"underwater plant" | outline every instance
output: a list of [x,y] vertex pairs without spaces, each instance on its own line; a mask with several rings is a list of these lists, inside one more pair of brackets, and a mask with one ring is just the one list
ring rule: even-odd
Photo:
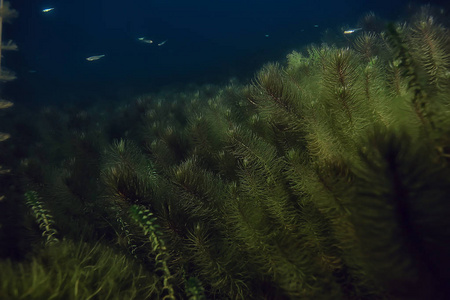
[[33,191],[29,191],[25,193],[26,203],[33,212],[39,225],[39,227],[42,231],[42,235],[46,240],[46,244],[58,242],[58,239],[56,238],[57,232],[54,227],[54,223],[53,218],[50,214],[48,210],[44,208],[42,203],[39,198],[37,192]]
[[80,241],[78,242],[62,240],[58,243],[50,244],[33,256],[29,261],[19,262],[1,259],[0,264],[2,271],[0,275],[0,299],[7,299],[128,299],[155,299],[157,295],[156,285],[158,278],[145,270],[125,255],[118,253],[111,248],[99,243],[92,244]]
[[8,71],[1,67],[2,66],[1,61],[2,55],[2,51],[7,50],[17,50],[18,48],[16,44],[10,40],[7,44],[3,43],[2,38],[2,27],[4,22],[11,22],[12,19],[16,18],[18,14],[16,10],[12,9],[9,2],[4,2],[4,0],[0,0],[0,81],[10,81],[16,79],[16,76],[12,72]]
[[148,235],[149,238],[152,244],[152,250],[155,251],[156,255],[155,257],[157,270],[161,270],[163,274],[163,284],[162,291],[163,295],[162,299],[176,299],[175,296],[174,290],[170,282],[172,276],[168,267],[168,253],[163,239],[159,237],[162,234],[158,230],[159,225],[155,224],[156,219],[151,212],[147,209],[143,209],[136,205],[132,205],[130,209],[131,216],[139,225],[144,231],[144,235]]
[[[383,22],[370,13],[361,21],[367,29],[356,32],[343,48],[336,45],[311,45],[304,50],[290,53],[285,63],[268,63],[257,72],[252,82],[246,85],[190,87],[189,91],[152,93],[111,111],[107,118],[96,110],[76,114],[48,110],[39,118],[37,130],[48,147],[30,146],[30,159],[22,164],[23,185],[28,191],[25,196],[47,241],[54,240],[57,227],[59,242],[40,245],[22,262],[0,261],[2,268],[0,297],[34,297],[159,299],[449,299],[450,291],[446,284],[450,280],[449,213],[449,105],[450,90],[448,83],[450,49],[446,27],[438,23],[426,6],[408,21],[379,29]],[[46,129],[56,125],[58,133],[47,133]]]
[[[16,78],[13,73],[3,69],[1,66],[2,50],[17,50],[17,45],[10,40],[6,45],[2,41],[2,30],[3,22],[9,22],[17,16],[17,11],[10,8],[10,3],[0,0],[0,81],[8,81],[13,80]],[[0,110],[13,106],[12,102],[4,100],[0,100]],[[7,140],[11,136],[7,133],[0,132],[0,142]],[[3,169],[0,164],[0,175],[10,172],[8,169]],[[6,196],[0,195],[0,201]]]
[[[13,106],[13,103],[9,101],[4,100],[0,100],[0,110],[3,109],[9,108],[9,107]],[[0,142],[2,142],[10,138],[10,134],[6,133],[0,132]],[[10,172],[10,170],[8,169],[3,169],[3,168],[0,164],[0,175],[6,174]],[[4,196],[0,196],[0,200],[3,199]]]

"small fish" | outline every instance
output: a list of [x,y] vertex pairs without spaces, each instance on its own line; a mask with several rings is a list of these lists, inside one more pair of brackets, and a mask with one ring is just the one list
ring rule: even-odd
[[96,56],[91,56],[86,58],[87,61],[94,61],[99,59],[105,56],[106,55],[94,55]]
[[138,40],[144,43],[152,44],[154,42],[152,40],[146,39],[144,38],[146,37],[140,37],[142,38],[138,38]]
[[0,100],[0,109],[5,109],[10,107],[14,105],[12,102],[5,100]]
[[354,29],[349,29],[344,31],[343,33],[346,34],[351,34],[357,31],[362,30],[362,28],[356,28]]
[[10,134],[6,133],[4,133],[0,132],[0,142],[4,141],[10,138],[11,137]]
[[55,9],[53,8],[46,8],[42,10],[42,12],[47,13]]
[[158,46],[162,46],[163,45],[168,41],[166,40],[158,44]]

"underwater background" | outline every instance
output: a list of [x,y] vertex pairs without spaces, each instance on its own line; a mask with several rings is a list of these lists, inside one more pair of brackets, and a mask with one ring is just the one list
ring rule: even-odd
[[1,46],[0,59],[0,299],[450,299],[450,23],[448,2],[364,1],[190,1],[20,1],[0,1]]
[[[268,61],[283,60],[288,52],[312,43],[320,43],[323,32],[328,29],[337,29],[343,26],[354,27],[363,15],[372,11],[382,18],[393,20],[406,17],[411,9],[420,4],[403,0],[397,1],[382,0],[369,4],[357,0],[343,1],[281,1],[276,3],[267,0],[253,1],[240,1],[236,0],[213,2],[205,0],[189,2],[183,1],[157,1],[135,0],[131,3],[101,0],[59,1],[55,3],[44,1],[16,0],[13,6],[20,14],[12,26],[6,26],[6,38],[12,38],[20,47],[20,51],[10,54],[7,61],[18,75],[18,80],[7,87],[5,92],[14,96],[17,101],[36,103],[49,102],[60,104],[69,101],[97,101],[104,98],[108,102],[141,93],[160,90],[161,86],[171,85],[224,83],[232,77],[248,80],[252,78],[255,71]],[[85,61],[86,57],[105,53],[105,58],[94,63]],[[151,44],[139,42],[139,36],[155,41]],[[446,0],[441,3],[433,2],[440,7],[445,7]],[[45,13],[41,10],[51,7],[55,10]],[[167,43],[160,47],[156,45],[166,39]]]

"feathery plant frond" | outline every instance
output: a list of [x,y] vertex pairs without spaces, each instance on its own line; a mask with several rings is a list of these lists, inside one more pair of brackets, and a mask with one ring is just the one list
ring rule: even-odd
[[[239,241],[250,248],[260,249],[263,241],[276,233],[272,217],[268,213],[257,197],[253,197],[248,193],[242,192],[236,182],[230,185],[230,191],[233,201],[228,202],[226,207],[227,209],[226,215],[228,216],[225,221],[232,228],[233,236],[238,238]],[[254,250],[256,254],[258,251]]]
[[[314,205],[327,221],[335,239],[334,246],[338,247],[342,252],[343,257],[349,261],[355,250],[354,246],[357,242],[357,238],[354,233],[354,227],[350,219],[350,200],[352,195],[354,176],[350,166],[343,161],[336,158],[330,161],[324,160],[309,162],[305,160],[305,155],[292,150],[287,157],[288,167],[286,172],[286,176],[290,181],[290,185],[292,189],[300,198],[302,205],[312,209],[308,206]],[[302,209],[302,215],[306,213]]]
[[25,200],[28,207],[32,210],[39,225],[39,227],[42,231],[42,236],[45,237],[45,244],[50,244],[60,241],[56,238],[57,232],[54,227],[54,223],[53,218],[48,210],[44,206],[40,199],[38,193],[34,191],[29,191],[25,193]]
[[366,63],[370,61],[379,55],[381,48],[382,43],[379,35],[373,32],[363,32],[361,35],[357,36],[354,42],[354,47],[356,51],[361,55]]
[[[130,230],[130,226],[127,221],[126,221],[121,217],[120,212],[121,211],[117,211],[116,217],[116,221],[121,232],[117,232],[117,234],[119,239],[118,243],[123,245],[127,248],[131,255],[133,255],[136,259],[137,257],[136,251],[138,247],[135,242],[133,237],[134,235]],[[124,240],[123,244],[121,242]]]
[[3,7],[0,10],[0,17],[3,18],[2,22],[10,23],[12,19],[16,18],[18,16],[18,12],[10,6],[10,2],[6,1],[3,3]]
[[316,45],[312,45],[307,48],[308,57],[309,59],[309,63],[312,67],[317,68],[319,72],[323,71],[326,65],[326,63],[324,59],[329,51],[330,51],[335,48],[329,46],[325,44],[324,44],[320,46],[320,47]]
[[234,122],[231,117],[231,108],[223,103],[223,102],[218,96],[208,102],[208,106],[204,112],[197,112],[193,114],[193,117],[189,118],[189,125],[187,134],[187,138],[191,140],[193,145],[193,150],[191,156],[202,157],[202,164],[216,172],[221,170],[219,165],[223,162],[223,158],[218,155],[218,152],[222,151],[225,146],[227,129],[234,124]]
[[194,150],[196,154],[203,154],[203,156],[207,156],[209,153],[213,153],[216,148],[221,142],[217,135],[214,134],[212,122],[203,115],[199,114],[190,119],[189,122],[190,125],[189,136],[192,140],[195,146]]
[[108,189],[113,201],[121,205],[128,203],[132,204],[137,203],[145,203],[150,201],[150,198],[157,187],[159,179],[153,167],[152,162],[145,157],[140,150],[134,143],[123,140],[115,142],[107,152],[104,157],[104,165],[101,174],[102,180]]
[[111,248],[100,243],[92,244],[64,240],[60,242],[49,245],[34,256],[31,260],[24,262],[5,260],[0,260],[0,294],[3,299],[66,299],[70,300],[85,299],[112,299],[116,300],[127,299],[133,300],[154,299],[158,296],[158,278],[155,274],[145,271],[142,266],[138,265],[127,256],[116,252]]
[[[304,297],[312,297],[328,293],[333,294],[337,292],[336,285],[332,282],[325,280],[329,284],[321,285],[325,282],[316,279],[326,276],[320,265],[314,263],[311,259],[317,255],[307,247],[302,245],[306,242],[305,235],[308,229],[302,227],[307,225],[302,219],[297,224],[287,223],[280,225],[279,221],[271,217],[259,202],[257,197],[253,197],[243,192],[230,206],[230,217],[228,221],[233,232],[233,238],[249,256],[251,261],[258,266],[258,273],[274,282],[278,289],[293,298]],[[321,261],[318,257],[316,262]]]
[[287,156],[287,161],[288,167],[285,173],[290,182],[291,189],[300,197],[306,197],[306,199],[311,199],[325,214],[336,213],[341,217],[348,214],[348,208],[345,202],[347,191],[351,186],[352,178],[350,167],[341,160],[335,158],[331,161],[322,160],[316,161],[308,161],[304,154],[302,154],[292,149]]
[[[391,292],[402,295],[401,298],[441,298],[440,293],[444,291],[449,274],[447,259],[442,258],[444,252],[448,254],[450,250],[449,245],[437,245],[438,241],[449,240],[450,234],[448,227],[444,226],[450,212],[447,196],[450,191],[449,172],[441,162],[437,161],[430,145],[418,140],[414,140],[405,132],[396,133],[377,128],[368,137],[366,144],[362,144],[360,153],[363,165],[355,170],[355,195],[350,206],[352,213],[352,219],[363,250],[364,259],[361,264],[368,273]],[[422,290],[425,285],[429,290]]]
[[347,49],[332,49],[325,57],[323,77],[323,81],[325,89],[326,101],[327,106],[331,109],[335,118],[338,118],[335,123],[341,123],[342,122],[351,128],[354,126],[356,116],[354,115],[356,106],[358,105],[358,95],[360,94],[358,82],[357,83],[359,72],[359,63],[356,61],[355,56],[351,50]]
[[418,118],[425,128],[425,129],[431,126],[433,128],[434,126],[430,119],[430,114],[427,108],[427,95],[425,90],[423,87],[423,82],[419,75],[419,72],[416,64],[408,48],[406,39],[405,39],[404,34],[405,28],[400,26],[396,26],[393,24],[388,25],[388,42],[393,50],[393,54],[395,58],[393,66],[398,67],[402,70],[402,75],[407,81],[408,88],[412,93],[412,97],[411,101],[414,111]]
[[[256,76],[256,81],[255,85],[258,89],[259,94],[269,97],[271,102],[272,102],[279,106],[288,112],[293,112],[295,108],[293,100],[296,97],[292,94],[286,94],[287,90],[285,89],[285,85],[283,81],[283,77],[280,65],[278,64],[267,64]],[[265,99],[261,99],[262,102]]]
[[178,160],[175,153],[165,141],[161,139],[154,139],[147,145],[146,150],[150,153],[152,157],[156,167],[160,173],[164,173],[164,171],[170,169],[177,164]]
[[157,270],[160,270],[163,274],[163,292],[167,294],[162,299],[176,299],[174,290],[171,283],[172,276],[168,265],[169,253],[164,241],[161,231],[158,230],[159,226],[156,222],[156,217],[154,217],[152,212],[149,210],[137,205],[132,205],[130,208],[130,214],[137,224],[143,229],[144,235],[148,236],[149,239],[152,245],[152,248],[156,255],[155,259]]
[[[174,169],[172,180],[176,187],[175,192],[179,197],[179,204],[183,207],[189,208],[193,215],[210,218],[213,212],[220,212],[223,206],[224,184],[216,175],[199,167],[198,161],[194,156],[181,164]],[[196,210],[195,214],[192,210]]]
[[185,281],[185,288],[186,294],[189,300],[205,300],[206,298],[204,291],[204,289],[201,282],[198,278],[194,277],[190,277],[189,279]]
[[387,83],[385,88],[388,92],[388,94],[391,98],[400,97],[405,97],[409,95],[408,85],[408,81],[404,78],[403,74],[403,70],[400,66],[400,60],[396,59],[396,60],[388,62],[386,69]]
[[156,129],[157,133],[157,137],[153,137],[146,141],[146,148],[155,162],[155,166],[161,174],[165,172],[165,171],[170,169],[187,156],[190,148],[189,142],[186,137],[185,130],[171,124],[164,126],[161,125]]
[[449,29],[443,26],[438,23],[436,17],[432,14],[430,6],[426,6],[421,8],[420,12],[413,21],[407,33],[408,43],[414,61],[421,72],[423,83],[421,87],[426,91],[426,98],[422,107],[433,131],[429,132],[431,139],[439,144],[438,148],[442,149],[448,145],[448,141],[442,141],[442,136],[445,135],[449,124],[450,86],[450,46]]
[[[315,272],[325,277],[330,275],[329,279],[331,282],[332,278],[329,272],[333,273],[344,267],[344,263],[342,259],[343,252],[335,235],[336,233],[332,223],[327,215],[326,210],[320,210],[316,204],[313,201],[305,200],[302,202],[301,219],[298,231],[301,238],[301,251],[305,265],[308,265],[307,261],[313,261],[316,269],[311,273]],[[313,265],[309,267],[313,269]],[[338,287],[334,286],[335,290]]]
[[387,127],[395,125],[398,121],[394,112],[398,104],[388,98],[388,94],[385,89],[386,80],[385,79],[386,73],[382,64],[382,63],[378,57],[374,57],[368,61],[362,73],[364,94],[365,98],[366,109],[372,111],[372,114],[367,116],[371,123],[380,123]]
[[449,82],[450,78],[450,45],[449,30],[441,25],[437,24],[435,17],[430,14],[429,7],[423,7],[418,15],[411,25],[408,34],[409,44],[414,61],[418,63],[423,68],[427,75],[427,85],[429,85],[428,93],[436,93],[435,87],[441,93],[449,91],[450,86]]
[[283,158],[278,156],[275,147],[269,144],[264,140],[241,128],[237,128],[229,132],[231,151],[238,160],[239,164],[240,190],[257,200],[258,204],[263,207],[279,222],[284,225],[293,223],[295,218],[295,205],[290,196],[285,180],[281,175],[286,164]]
[[[330,160],[336,157],[340,157],[345,151],[342,144],[339,140],[338,136],[334,134],[332,124],[333,122],[330,117],[328,112],[324,111],[323,106],[319,104],[314,105],[305,118],[306,122],[306,131],[307,133],[305,137],[306,144],[306,148],[312,159],[326,160]],[[287,156],[291,150],[290,148],[286,153]],[[291,148],[297,151],[300,149],[295,148]]]
[[[294,70],[295,66],[291,67],[288,71],[276,64],[268,64],[257,74],[250,97],[250,100],[256,107],[259,113],[251,117],[251,130],[258,127],[267,129],[260,136],[264,138],[271,138],[276,146],[279,153],[285,152],[287,148],[297,147],[301,148],[305,147],[304,137],[305,135],[305,116],[308,112],[307,109],[311,104],[311,94],[308,88],[307,80],[296,80],[298,70]],[[295,59],[303,60],[303,58],[298,56],[294,57],[290,60],[296,65]]]
[[251,96],[251,101],[255,103],[263,118],[275,123],[280,123],[290,130],[297,131],[301,131],[303,126],[302,117],[302,96],[300,86],[294,85],[295,81],[287,80],[284,70],[277,64],[268,64],[256,75],[256,79],[254,84],[255,88]]
[[206,225],[198,223],[189,230],[185,244],[189,250],[189,262],[194,262],[195,274],[197,274],[202,281],[207,282],[210,287],[212,294],[219,292],[226,295],[232,299],[238,299],[242,298],[249,293],[249,288],[247,284],[248,276],[246,265],[247,263],[242,257],[235,246],[225,238],[219,235]]
[[448,85],[448,78],[450,62],[448,39],[447,35],[448,29],[436,24],[433,16],[429,14],[429,10],[425,8],[421,12],[412,26],[401,31],[392,24],[389,28],[389,39],[399,66],[403,71],[403,75],[408,83],[408,88],[412,94],[410,102],[414,113],[421,126],[421,135],[435,145],[436,150],[444,157],[449,156],[445,152],[449,144],[448,137],[448,127],[449,105],[450,101]]
[[248,130],[236,126],[235,128],[228,131],[230,144],[231,146],[232,152],[241,162],[244,167],[250,167],[256,171],[261,172],[268,182],[275,181],[278,177],[279,172],[282,167],[282,162],[277,159],[277,152],[275,147],[269,144],[264,140],[256,136]]
[[105,165],[108,166],[110,165],[119,167],[119,168],[136,170],[136,172],[150,177],[151,179],[155,179],[156,175],[155,171],[151,168],[152,166],[150,161],[144,156],[143,156],[141,151],[133,142],[122,139],[114,141],[112,145],[105,155]]
[[354,51],[347,49],[339,49],[331,48],[323,55],[322,88],[318,101],[324,107],[320,107],[324,112],[315,115],[324,119],[310,120],[316,122],[323,122],[328,125],[327,131],[333,136],[338,137],[339,148],[343,149],[342,153],[348,153],[348,155],[353,155],[354,151],[353,147],[354,141],[358,139],[368,125],[371,118],[371,111],[366,109],[369,104],[363,100],[364,91],[362,89],[361,75],[362,71],[360,61]]
[[294,51],[287,55],[287,62],[286,73],[296,82],[301,82],[305,78],[313,74],[314,68],[310,64],[310,58],[303,55],[300,52]]
[[313,56],[314,51],[310,50],[309,56],[305,56],[295,51],[287,55],[287,65],[284,70],[285,74],[285,80],[289,82],[288,87],[297,89],[298,98],[296,101],[302,118],[309,114],[311,109],[317,101],[318,86],[317,82],[321,80],[319,70],[319,63],[322,63],[319,58]]
[[[160,172],[176,164],[177,161],[184,158],[189,145],[184,135],[184,127],[186,123],[186,110],[190,110],[194,107],[198,107],[200,103],[198,94],[176,93],[177,100],[170,101],[169,99],[159,99],[153,103],[145,113],[143,117],[143,130],[142,138],[147,150],[155,161]],[[179,101],[184,98],[186,101]],[[173,95],[164,95],[173,97]],[[190,105],[186,105],[187,101]]]

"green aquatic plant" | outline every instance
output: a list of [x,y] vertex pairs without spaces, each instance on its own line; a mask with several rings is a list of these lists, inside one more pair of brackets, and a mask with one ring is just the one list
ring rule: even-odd
[[286,75],[280,65],[276,64],[268,64],[257,74],[248,100],[257,108],[257,114],[252,117],[253,121],[260,119],[266,121],[254,124],[251,128],[265,138],[273,139],[278,151],[283,151],[287,148],[292,147],[303,147],[304,129],[305,124],[304,119],[305,111],[303,101],[304,97],[304,90],[301,84]]
[[155,223],[156,219],[151,211],[133,204],[130,209],[130,214],[137,224],[143,229],[144,235],[148,236],[151,243],[152,250],[155,252],[155,261],[157,269],[162,272],[163,283],[162,292],[164,295],[161,299],[175,299],[175,292],[170,281],[171,281],[172,277],[168,264],[169,256],[168,250],[166,247],[164,240],[161,236],[161,231],[158,230],[159,226]]
[[412,110],[420,126],[420,134],[434,143],[436,149],[442,156],[447,157],[449,141],[446,137],[448,133],[448,117],[449,91],[446,79],[449,71],[449,48],[446,38],[448,29],[437,23],[428,6],[421,8],[420,13],[416,15],[410,27],[389,25],[389,40],[394,56],[394,67],[399,69],[407,84],[407,89],[410,93],[409,99]]
[[[351,49],[330,49],[323,58],[324,60],[324,68],[322,73],[323,95],[322,102],[323,100],[324,109],[328,111],[332,120],[330,125],[333,131],[334,135],[338,137],[344,149],[351,144],[351,141],[356,138],[361,131],[367,124],[370,119],[363,101],[360,97],[364,94],[361,88],[360,76],[361,72],[361,64],[358,59]],[[351,150],[347,148],[346,151]]]
[[427,96],[422,79],[420,76],[418,67],[408,48],[404,35],[400,32],[403,30],[400,26],[396,27],[393,23],[388,26],[389,34],[389,41],[393,50],[394,58],[394,66],[397,65],[400,69],[407,83],[407,88],[412,94],[411,102],[415,113],[421,124],[426,128],[433,125],[429,123],[430,121],[427,107],[429,104],[426,100]]
[[367,146],[360,149],[362,165],[354,169],[354,196],[350,203],[351,219],[362,248],[363,258],[360,263],[369,276],[382,286],[386,288],[389,294],[401,299],[444,299],[446,292],[445,282],[449,277],[448,260],[442,256],[450,250],[448,244],[441,242],[447,240],[450,233],[446,225],[446,216],[450,208],[445,197],[449,192],[449,170],[437,157],[430,145],[414,140],[405,131],[394,133],[378,127],[367,135]]
[[261,203],[258,204],[264,206],[272,217],[276,219],[282,224],[288,224],[292,222],[294,208],[289,200],[289,195],[286,190],[285,182],[281,172],[284,166],[283,160],[277,156],[276,148],[260,138],[255,136],[249,131],[238,128],[230,132],[229,136],[232,152],[238,160],[239,166],[240,188]]
[[[3,68],[1,63],[2,57],[2,51],[9,50],[17,50],[17,45],[13,42],[11,40],[7,43],[3,43],[2,41],[3,23],[9,22],[17,16],[17,11],[11,8],[9,2],[5,2],[2,0],[0,0],[0,81],[8,81],[16,79],[15,75],[11,72]],[[13,104],[12,102],[4,100],[0,100],[0,109],[4,109],[12,106]],[[0,142],[4,141],[11,137],[9,133],[0,132]],[[4,169],[0,164],[0,175],[5,174],[11,171],[8,169]],[[5,195],[0,195],[0,201],[4,199]]]
[[[226,137],[226,130],[236,122],[233,119],[232,113],[230,105],[218,96],[208,101],[208,107],[194,111],[188,121],[188,126],[186,129],[186,136],[191,142],[192,149],[189,154],[190,156],[202,157],[202,164],[210,169],[217,170],[223,170],[225,166],[220,164],[226,164],[228,161],[223,159],[225,154],[224,150]],[[218,155],[219,151],[223,153],[223,155]]]
[[198,279],[194,277],[190,277],[185,283],[186,287],[185,285],[186,294],[189,300],[202,300],[206,299],[204,292],[204,288],[203,288],[201,283]]
[[408,45],[411,50],[411,54],[414,60],[421,68],[424,73],[427,87],[428,93],[434,93],[438,92],[441,96],[448,97],[445,93],[447,93],[449,88],[449,80],[450,62],[449,45],[450,41],[449,36],[449,30],[438,23],[436,16],[432,15],[430,6],[423,6],[417,15],[413,17],[412,23],[407,32],[408,40]]
[[16,10],[12,9],[9,2],[4,2],[4,0],[0,0],[0,77],[0,81],[10,81],[16,79],[16,76],[12,72],[8,71],[1,67],[2,66],[1,61],[2,55],[2,51],[7,50],[17,50],[17,45],[10,40],[7,44],[3,43],[2,38],[3,27],[3,23],[7,22],[11,22],[12,19],[16,18],[18,14]]
[[100,243],[93,244],[63,240],[58,243],[51,244],[37,253],[30,261],[19,262],[1,259],[0,264],[2,271],[0,275],[0,299],[6,299],[148,299],[155,299],[158,294],[157,286],[158,280],[157,276],[144,270],[143,268],[127,257]]
[[[448,216],[450,209],[445,199],[450,185],[448,181],[448,91],[445,80],[449,49],[444,34],[448,30],[426,11],[410,22],[392,25],[385,33],[378,27],[380,23],[370,14],[364,24],[375,29],[358,31],[343,48],[333,45],[310,46],[305,51],[289,53],[286,63],[269,63],[256,73],[253,82],[243,87],[234,83],[226,87],[190,87],[188,92],[163,92],[142,97],[133,105],[124,105],[104,124],[109,130],[93,129],[101,141],[109,141],[110,146],[92,143],[92,139],[78,139],[79,143],[67,143],[72,135],[64,119],[71,119],[91,137],[95,135],[80,123],[91,118],[65,116],[52,121],[67,128],[60,140],[71,159],[60,159],[56,171],[49,171],[47,160],[28,182],[41,186],[40,192],[54,215],[61,235],[75,237],[79,224],[95,230],[105,252],[111,254],[118,250],[133,254],[126,260],[128,277],[142,269],[142,279],[152,292],[141,298],[174,298],[205,299],[446,299],[450,293],[445,284],[449,278]],[[90,281],[85,284],[86,295],[96,297],[109,288],[108,276],[104,276],[101,289]],[[64,215],[62,207],[74,207],[75,202],[78,208],[71,216],[76,222],[57,222]],[[132,283],[121,292],[136,294]],[[48,128],[52,118],[48,118],[41,129]],[[97,245],[85,245],[97,254]],[[101,261],[92,269],[103,270]],[[58,137],[47,138],[54,144]],[[51,249],[62,242],[46,246]],[[49,156],[55,160],[62,155]]]
[[45,208],[42,202],[39,197],[38,193],[34,191],[29,191],[25,193],[25,200],[28,207],[32,210],[40,229],[42,230],[42,236],[45,237],[45,243],[48,244],[58,242],[58,238],[56,236],[58,233],[54,227],[54,223],[53,218],[49,211]]
[[113,143],[104,156],[104,162],[101,172],[102,180],[108,192],[109,196],[111,202],[117,205],[126,207],[132,204],[139,204],[148,203],[152,194],[159,182],[158,177],[153,167],[153,163],[145,157],[142,152],[132,141],[120,140]]
[[205,283],[209,295],[223,295],[229,298],[242,298],[251,293],[249,282],[248,262],[241,256],[237,246],[231,245],[224,232],[216,228],[212,228],[207,224],[199,222],[193,226],[189,230],[184,241],[184,250],[183,252],[188,260],[186,263],[188,269],[201,280]]
[[[9,108],[9,107],[13,106],[13,103],[9,101],[4,100],[0,100],[0,110],[3,109]],[[2,142],[10,138],[10,134],[6,133],[0,132],[0,142]],[[0,175],[6,174],[10,172],[10,170],[8,169],[4,169],[0,164]],[[0,195],[0,201],[3,200],[5,196],[4,195]]]
[[126,221],[120,216],[120,211],[117,211],[116,222],[118,223],[119,231],[117,232],[118,238],[118,243],[119,245],[127,247],[130,254],[134,256],[137,260],[138,259],[137,252],[137,248],[138,248],[134,235],[131,230],[130,228],[130,224]]
[[374,32],[370,31],[369,32],[365,32],[355,38],[354,42],[354,47],[357,52],[361,54],[365,62],[369,62],[376,57],[382,53],[381,49],[383,45],[382,41],[379,35]]

